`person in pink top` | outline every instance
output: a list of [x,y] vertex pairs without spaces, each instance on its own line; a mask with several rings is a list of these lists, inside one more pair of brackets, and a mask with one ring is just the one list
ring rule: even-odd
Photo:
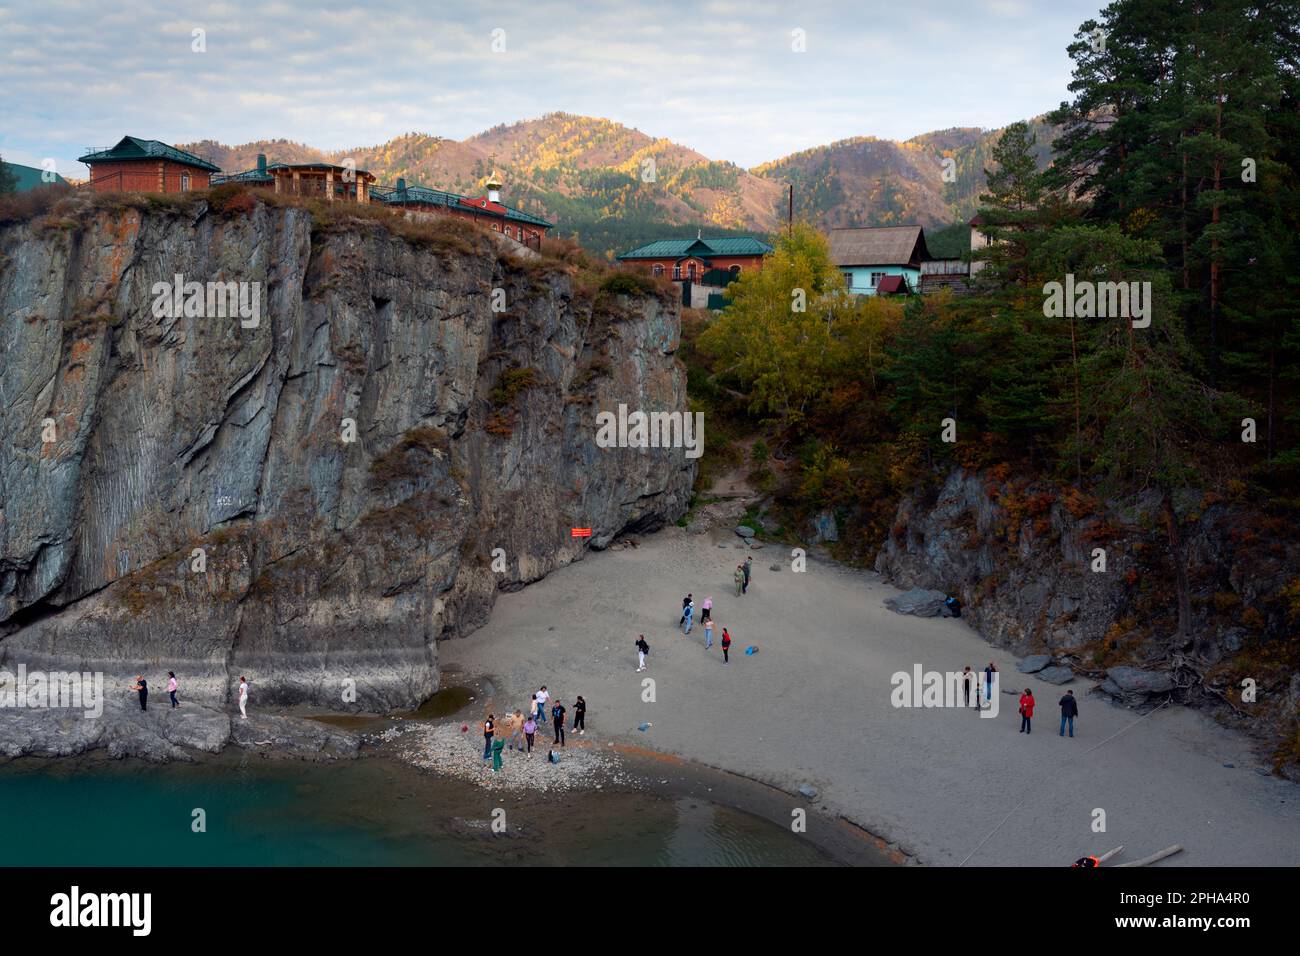
[[178,682],[174,672],[169,671],[169,678],[167,688],[170,698],[172,709],[179,706],[177,699]]
[[712,599],[709,595],[705,600],[702,606],[702,622],[709,622],[711,619]]
[[536,719],[531,714],[523,727],[527,745],[527,754],[531,757],[537,725]]

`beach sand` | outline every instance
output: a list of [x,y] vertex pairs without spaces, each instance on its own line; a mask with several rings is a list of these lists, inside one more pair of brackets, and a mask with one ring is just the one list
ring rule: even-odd
[[[1257,771],[1266,767],[1247,739],[1196,712],[1172,705],[1145,717],[1087,693],[1094,682],[1077,678],[1070,684],[1081,707],[1073,739],[1058,737],[1058,701],[1064,690],[1015,671],[1015,656],[988,645],[961,620],[905,617],[883,608],[882,599],[899,592],[872,575],[809,558],[806,573],[791,572],[789,548],[772,545],[750,552],[730,531],[696,536],[671,528],[638,539],[640,545],[595,553],[518,592],[500,594],[489,623],[467,638],[440,645],[445,672],[488,676],[498,690],[492,706],[526,709],[530,694],[543,684],[570,709],[577,693],[588,700],[586,744],[635,744],[750,777],[793,793],[806,783],[819,792],[807,805],[847,818],[930,865],[1061,865],[1124,843],[1123,863],[1179,842],[1186,850],[1159,865],[1300,865],[1300,788]],[[1003,689],[1031,687],[1038,700],[1032,735],[1020,734],[1016,697],[1003,694],[994,720],[962,708],[894,708],[891,675],[920,665],[927,671],[981,670],[990,659],[1000,668]],[[715,647],[706,653],[698,611],[707,595],[714,597]],[[685,593],[694,593],[698,623],[686,638],[675,625]],[[753,580],[747,596],[734,595],[733,569],[752,552]],[[637,674],[634,641],[643,632],[651,648],[648,671]],[[731,664],[724,668],[717,642],[725,625],[733,636]],[[644,701],[642,679],[653,678],[654,701]],[[1093,832],[1097,809],[1104,811],[1106,832]]]

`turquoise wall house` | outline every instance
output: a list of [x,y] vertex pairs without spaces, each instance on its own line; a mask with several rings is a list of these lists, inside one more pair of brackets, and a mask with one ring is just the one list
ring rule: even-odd
[[880,278],[887,276],[903,276],[907,282],[910,291],[914,292],[918,291],[920,280],[920,266],[915,268],[890,264],[867,264],[867,265],[840,267],[841,273],[845,275],[848,288],[856,294],[874,295]]
[[[875,295],[881,279],[888,277],[900,277],[906,282],[907,292],[919,292],[922,262],[931,258],[925,243],[922,227],[918,225],[832,229],[829,236],[832,261],[846,278],[846,285],[856,294]],[[901,283],[886,283],[886,292],[902,292]]]

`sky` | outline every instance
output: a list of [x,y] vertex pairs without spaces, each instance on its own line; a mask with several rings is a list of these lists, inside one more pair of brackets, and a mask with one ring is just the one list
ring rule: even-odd
[[280,137],[328,150],[373,146],[410,131],[461,140],[490,127],[559,111],[607,118],[747,168],[797,151],[855,136],[901,139],[952,126],[995,128],[1042,113],[1069,97],[1070,63],[1065,50],[1081,23],[1096,15],[1102,0],[749,0],[617,0],[454,3],[372,0],[362,7],[333,1],[190,3],[172,0],[0,0],[0,156],[34,167],[51,157],[62,175],[84,178],[87,169],[74,161],[89,146],[109,146],[126,134],[173,143],[212,139],[229,145]]

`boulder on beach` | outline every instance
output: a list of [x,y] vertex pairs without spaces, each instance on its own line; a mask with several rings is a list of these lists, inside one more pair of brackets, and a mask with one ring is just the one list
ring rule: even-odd
[[1110,684],[1117,688],[1118,695],[1128,697],[1166,693],[1174,688],[1172,677],[1168,672],[1143,670],[1135,667],[1118,666],[1107,669],[1107,680],[1103,685]]
[[1054,666],[1044,668],[1034,674],[1036,678],[1051,684],[1058,685],[1068,683],[1074,679],[1074,675],[1071,669],[1065,666]]
[[756,533],[754,529],[748,526],[740,525],[734,529],[736,534],[743,538],[753,538]]
[[943,592],[918,588],[914,588],[885,600],[883,605],[897,613],[921,617],[936,617],[943,613],[946,596]]
[[1032,655],[1019,662],[1016,666],[1018,671],[1029,674],[1041,671],[1051,663],[1051,656],[1045,655]]

